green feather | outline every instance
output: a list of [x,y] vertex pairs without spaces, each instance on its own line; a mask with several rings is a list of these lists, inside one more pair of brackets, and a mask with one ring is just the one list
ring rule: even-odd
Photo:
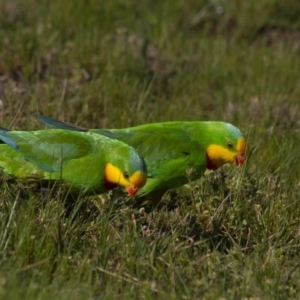
[[104,172],[107,163],[110,163],[117,167],[123,172],[128,172],[130,176],[137,171],[146,172],[146,166],[144,161],[138,153],[131,147],[117,140],[113,140],[99,134],[70,131],[56,129],[58,130],[46,130],[29,132],[23,131],[0,131],[0,138],[5,144],[0,144],[0,167],[7,173],[19,178],[25,178],[32,177],[44,179],[62,180],[77,190],[83,190],[88,193],[101,193],[107,190],[105,183]]
[[[119,140],[135,148],[145,160],[148,168],[148,179],[146,185],[137,194],[141,196],[158,192],[162,194],[167,190],[181,185],[201,177],[208,166],[207,154],[207,150],[210,145],[218,145],[228,150],[228,142],[232,143],[233,149],[236,149],[238,141],[243,135],[240,130],[230,124],[222,122],[209,122],[195,121],[193,122],[171,122],[147,124],[129,128],[121,129],[90,129],[89,132],[95,133],[109,137],[109,138]],[[51,126],[73,130],[81,130],[75,126],[67,123],[54,120],[48,117],[37,115],[35,117],[41,121]]]

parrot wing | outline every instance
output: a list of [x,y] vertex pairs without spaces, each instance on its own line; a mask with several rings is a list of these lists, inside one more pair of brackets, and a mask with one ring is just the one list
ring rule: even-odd
[[191,138],[182,124],[173,128],[165,127],[163,123],[145,125],[123,129],[87,129],[71,124],[59,121],[49,117],[38,114],[35,114],[34,117],[45,124],[52,127],[63,129],[86,132],[87,131],[105,136],[109,138],[119,140],[127,144],[136,149],[145,160],[148,168],[148,177],[153,177],[159,172],[168,167],[171,172],[172,170],[193,167],[195,163],[199,167],[206,168],[206,150],[200,141],[191,140]]
[[33,118],[34,117],[41,122],[50,127],[53,127],[59,129],[69,130],[83,132],[88,132],[89,130],[85,128],[79,126],[53,119],[53,118],[39,114],[35,113],[37,114],[33,114]]
[[8,145],[19,152],[24,158],[28,160],[41,169],[48,172],[54,172],[59,171],[63,163],[67,162],[67,161],[89,155],[93,149],[92,139],[90,136],[81,134],[76,132],[59,130],[47,131],[32,132],[20,131],[0,131],[0,139]]
[[[143,131],[137,128],[105,130],[90,130],[90,132],[102,134],[110,138],[117,139],[135,148],[141,156],[145,159],[148,170],[148,179],[152,178],[153,185],[160,186],[166,185],[171,186],[175,186],[180,183],[187,181],[186,170],[192,168],[197,170],[198,174],[206,169],[206,150],[200,142],[192,140],[186,131],[182,128],[172,129],[161,126],[143,127]],[[150,187],[151,179],[144,188]]]

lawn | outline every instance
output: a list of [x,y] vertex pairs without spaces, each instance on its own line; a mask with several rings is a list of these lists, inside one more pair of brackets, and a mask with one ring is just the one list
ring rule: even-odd
[[10,182],[3,173],[1,181],[0,200],[0,299],[254,299],[300,299],[300,293],[300,204],[300,2],[296,0],[283,2],[271,0],[230,1],[226,0],[123,1],[11,0],[0,2],[0,112],[1,126],[13,129],[33,130],[46,128],[31,116],[37,112],[86,127],[103,128],[119,128],[160,121],[189,120],[219,120],[234,124],[244,132],[251,146],[244,167],[225,166],[215,172],[209,172],[200,180],[167,193],[159,206],[150,210],[136,207],[132,200],[112,194],[77,199],[70,209],[65,198],[59,194],[50,197],[41,204],[41,193]]

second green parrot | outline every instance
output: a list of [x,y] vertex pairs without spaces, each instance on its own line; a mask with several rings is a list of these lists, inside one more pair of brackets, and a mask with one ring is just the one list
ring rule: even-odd
[[99,194],[119,186],[123,187],[129,195],[133,195],[146,183],[147,177],[147,170],[146,165],[143,159],[133,148],[122,142],[108,138],[98,134],[56,129],[52,130],[29,131],[9,131],[1,128],[0,133],[0,138],[4,143],[0,143],[0,167],[6,173],[18,178],[29,179],[29,178],[61,181],[69,186],[71,191],[82,192],[86,194]]

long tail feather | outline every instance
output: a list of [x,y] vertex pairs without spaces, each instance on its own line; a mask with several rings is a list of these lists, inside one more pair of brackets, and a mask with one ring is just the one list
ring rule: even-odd
[[15,139],[11,137],[8,135],[6,134],[10,131],[8,129],[2,128],[0,130],[0,140],[5,143],[9,146],[16,150],[20,149],[19,148],[16,144],[16,143]]
[[33,118],[34,117],[39,121],[47,125],[48,126],[60,129],[71,130],[73,131],[86,132],[88,131],[88,129],[78,126],[65,122],[59,121],[54,119],[50,117],[39,114],[35,113],[37,114],[33,114]]
[[3,132],[8,132],[12,130],[6,128],[0,127],[0,131]]

